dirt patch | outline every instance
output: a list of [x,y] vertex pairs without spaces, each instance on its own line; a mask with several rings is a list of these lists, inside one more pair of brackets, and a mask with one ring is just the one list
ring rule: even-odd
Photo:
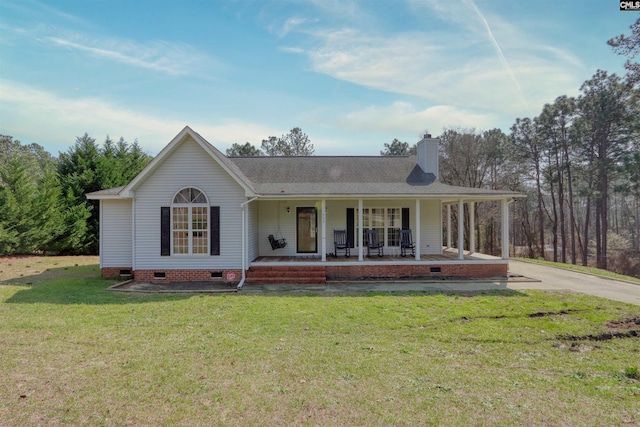
[[559,310],[561,311],[553,312],[538,312],[526,315],[528,316],[526,317],[533,318],[544,317],[548,316],[561,315],[567,315],[580,310]]
[[620,320],[614,320],[607,322],[606,326],[612,329],[640,329],[640,317],[631,318]]
[[619,338],[632,338],[640,336],[640,331],[636,330],[628,330],[630,331],[622,332],[616,331],[599,334],[592,334],[580,336],[570,335],[566,335],[559,337],[566,341],[605,341],[614,339]]
[[563,349],[567,349],[572,352],[583,353],[595,350],[601,347],[597,345],[591,345],[583,343],[575,342],[571,342],[570,344],[562,342],[555,342],[552,347]]

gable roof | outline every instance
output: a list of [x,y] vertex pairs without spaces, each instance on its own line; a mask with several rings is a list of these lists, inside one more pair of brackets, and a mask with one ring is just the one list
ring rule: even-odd
[[123,187],[103,190],[87,194],[88,199],[132,198],[134,190],[138,187],[189,137],[197,143],[233,178],[244,188],[246,197],[277,198],[329,197],[342,198],[438,198],[443,200],[460,198],[480,200],[493,200],[511,197],[522,197],[518,192],[451,186],[439,182],[433,173],[425,173],[418,165],[417,156],[350,156],[248,157],[227,157],[187,125],[130,183]]
[[[132,191],[138,187],[163,163],[165,159],[185,141],[190,137],[206,152],[228,173],[244,188],[247,198],[256,195],[249,180],[244,175],[228,158],[188,126],[185,126],[181,132],[164,148],[136,177],[119,192],[120,197],[128,198],[133,197]],[[89,193],[93,196],[97,193]]]

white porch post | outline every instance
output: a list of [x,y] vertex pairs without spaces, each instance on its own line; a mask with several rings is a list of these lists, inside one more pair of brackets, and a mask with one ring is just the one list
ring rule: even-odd
[[416,228],[415,239],[415,260],[420,261],[420,251],[421,245],[420,241],[421,229],[421,206],[420,199],[416,199],[416,205],[415,212],[416,220],[415,218],[416,225],[415,230]]
[[451,204],[447,204],[447,247],[449,250],[452,246],[452,242],[451,221]]
[[362,234],[363,228],[363,200],[359,198],[358,203],[358,226],[357,230],[358,236],[358,261],[364,261],[363,252],[363,232]]
[[470,219],[469,226],[470,230],[469,243],[469,253],[472,254],[475,252],[475,202],[470,202],[468,203]]
[[458,259],[463,261],[464,257],[464,207],[463,200],[459,198],[458,205]]
[[322,252],[321,253],[321,259],[323,262],[326,261],[326,204],[326,199],[322,199],[321,202],[321,245]]
[[508,260],[509,256],[509,203],[507,199],[503,199],[501,202],[502,206],[502,231],[501,235],[502,239],[502,260]]

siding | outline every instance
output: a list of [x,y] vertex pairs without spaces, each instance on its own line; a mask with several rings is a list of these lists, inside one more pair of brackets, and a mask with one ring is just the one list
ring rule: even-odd
[[132,200],[111,200],[107,199],[100,202],[100,253],[101,267],[132,267]]
[[[316,206],[320,215],[321,200],[297,201],[258,201],[259,210],[258,251],[260,256],[296,256],[296,207],[305,207]],[[434,200],[426,200],[421,202],[421,254],[440,254],[442,250],[441,223],[441,214],[440,201]],[[326,241],[326,248],[329,253],[333,252],[333,229],[346,229],[346,208],[355,208],[357,217],[358,200],[327,200]],[[388,208],[392,207],[401,208],[405,207],[410,209],[410,227],[415,234],[415,199],[408,199],[404,200],[363,200],[363,208]],[[272,250],[267,238],[269,234],[277,235],[278,223],[281,234],[287,241],[287,247],[280,249]],[[318,253],[321,253],[321,219],[319,215],[318,220]],[[357,231],[355,244],[356,248],[352,249],[352,253],[357,253]],[[290,214],[286,213],[286,207],[290,207]]]
[[423,200],[420,207],[421,219],[420,254],[442,254],[442,211],[441,202],[438,200]]
[[[136,270],[161,269],[240,269],[242,264],[241,251],[242,247],[241,212],[240,204],[246,201],[243,188],[207,153],[194,141],[189,138],[178,146],[154,172],[135,190],[136,206],[135,230],[136,236]],[[183,255],[160,256],[160,207],[170,206],[174,196],[181,188],[194,187],[204,192],[209,200],[209,205],[220,206],[220,240],[221,254],[216,256],[204,255],[191,256]]]

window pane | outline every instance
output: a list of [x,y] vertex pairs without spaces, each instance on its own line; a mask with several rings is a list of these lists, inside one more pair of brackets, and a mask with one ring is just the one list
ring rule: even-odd
[[175,197],[173,203],[189,203],[190,199],[190,189],[182,189]]
[[192,234],[193,238],[192,239],[192,250],[194,254],[206,254],[207,252],[208,233],[205,231],[194,231]]
[[188,230],[188,208],[184,207],[177,208],[175,206],[173,209],[173,230]]
[[401,227],[401,208],[388,208],[387,211],[387,242],[388,246],[399,246],[399,230]]
[[371,216],[370,221],[371,219],[370,227],[373,228],[380,228],[384,227],[384,209],[380,208],[373,208],[371,211]]
[[174,231],[173,236],[173,246],[175,254],[184,254],[188,253],[188,232],[182,231]]
[[204,204],[208,202],[207,201],[203,193],[198,190],[194,189],[192,189],[191,199],[190,199],[192,203],[196,203],[200,204],[200,203]]

